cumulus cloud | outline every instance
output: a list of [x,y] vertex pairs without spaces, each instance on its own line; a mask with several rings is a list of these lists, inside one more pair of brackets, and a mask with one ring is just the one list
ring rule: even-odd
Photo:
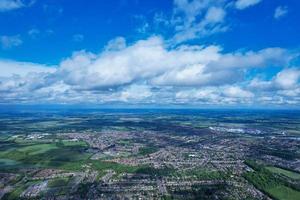
[[[231,23],[229,23],[227,15],[230,16],[230,12],[233,12],[237,9],[242,10],[260,3],[263,0],[173,0],[173,10],[170,15],[164,14],[159,12],[154,14],[153,19],[153,25],[159,33],[164,32],[160,30],[166,30],[167,33],[173,33],[169,43],[176,45],[184,42],[193,40],[202,39],[218,33],[222,33],[232,29]],[[147,28],[150,24],[146,22]]]
[[27,1],[27,2],[20,0],[0,0],[0,12],[2,12],[14,10],[18,9],[23,7],[30,6],[35,3],[35,0]]
[[68,58],[64,59],[59,65],[51,67],[37,64],[11,61],[0,61],[0,67],[2,78],[0,78],[0,94],[2,103],[15,101],[26,102],[38,100],[44,102],[81,102],[104,103],[114,102],[139,103],[185,103],[189,102],[211,104],[221,104],[250,103],[255,100],[257,90],[264,92],[278,87],[275,94],[282,97],[285,89],[285,96],[292,96],[288,90],[298,87],[299,75],[299,70],[295,68],[287,68],[279,73],[271,80],[264,80],[254,79],[247,85],[246,74],[248,70],[266,67],[279,66],[286,66],[293,57],[287,50],[279,48],[269,48],[256,51],[242,51],[224,53],[220,46],[179,45],[175,48],[167,45],[166,41],[160,37],[151,37],[145,40],[138,41],[129,45],[124,38],[119,37],[107,43],[104,49],[98,54],[85,51],[78,51]]
[[16,35],[10,36],[9,36],[4,35],[0,36],[0,43],[3,49],[10,49],[10,48],[18,46],[22,44],[24,42],[20,39],[22,38],[18,35]]
[[247,104],[253,102],[254,94],[251,92],[241,88],[239,86],[235,86],[225,85],[226,86],[216,87],[206,87],[198,89],[193,89],[181,90],[176,93],[175,97],[175,101],[181,103],[196,103],[216,105],[221,105],[236,104],[240,103]]
[[117,37],[114,39],[109,41],[107,45],[105,46],[105,50],[109,51],[120,50],[125,48],[126,46],[126,42],[125,38],[121,37]]
[[286,68],[282,70],[269,80],[262,80],[258,78],[254,78],[249,84],[247,88],[258,94],[261,96],[258,98],[259,103],[270,104],[288,105],[289,104],[295,105],[300,103],[300,83],[299,85],[300,77],[300,72],[299,68],[294,67],[292,68]]
[[261,0],[237,0],[235,4],[236,8],[242,10],[255,5],[261,2]]
[[226,17],[228,12],[229,13],[236,9],[243,10],[251,6],[253,6],[261,2],[261,0],[173,0],[173,11],[170,19],[166,16],[159,13],[154,14],[154,23],[162,26],[166,29],[173,31],[173,36],[170,43],[178,44],[187,41],[207,37],[214,34],[225,32],[230,30],[230,25],[227,21]]
[[80,34],[74,34],[72,37],[73,41],[76,42],[80,42],[84,40],[84,35]]
[[197,52],[202,54],[206,58],[191,64],[178,68],[174,68],[153,79],[153,83],[160,85],[174,85],[197,86],[216,85],[220,85],[238,82],[243,80],[246,69],[270,66],[275,66],[286,65],[292,57],[286,50],[278,48],[268,48],[256,52],[250,51],[242,53],[232,53],[222,54],[220,48],[215,46],[211,46]]
[[288,69],[284,69],[276,74],[271,80],[261,80],[257,78],[255,78],[250,82],[249,86],[254,89],[265,90],[279,90],[294,89],[299,86],[300,74],[300,70],[297,68],[286,68]]
[[274,18],[277,19],[284,17],[288,12],[288,7],[286,6],[279,6],[275,9],[274,14]]
[[57,69],[53,66],[47,66],[40,64],[25,62],[20,62],[9,60],[0,60],[0,77],[9,77],[14,75],[23,76],[24,76],[30,73],[40,73],[42,72],[47,73],[51,73],[55,71]]
[[36,39],[40,33],[40,30],[35,28],[31,29],[28,31],[28,34],[31,38]]
[[75,87],[80,90],[93,89],[103,89],[112,88],[132,83],[137,81],[144,80],[153,85],[199,86],[204,85],[217,85],[239,80],[238,78],[232,79],[232,76],[240,76],[242,71],[230,69],[235,68],[243,69],[247,67],[259,67],[269,65],[285,64],[289,58],[286,51],[278,48],[266,49],[256,52],[235,53],[229,54],[222,54],[220,46],[209,46],[205,47],[199,46],[190,46],[182,45],[174,49],[168,49],[165,45],[163,39],[159,37],[151,37],[150,39],[139,41],[132,45],[127,46],[123,40],[119,38],[110,42],[103,52],[98,55],[82,51],[74,53],[72,57],[67,59],[62,62],[57,73],[58,76],[63,78],[66,83]]
[[144,102],[146,101],[144,100],[152,96],[151,88],[147,85],[138,85],[134,84],[126,88],[120,92],[120,100],[123,101],[127,102],[130,101],[138,101],[142,100]]
[[293,57],[294,56],[287,51],[287,50],[280,48],[265,48],[267,49],[263,49],[256,52],[252,51],[248,51],[243,53],[240,52],[232,53],[225,54],[217,60],[209,64],[209,69],[214,70],[221,67],[224,68],[230,68],[235,69],[240,68],[263,67],[270,66],[268,65],[277,66],[285,66]]
[[207,12],[205,16],[205,19],[206,23],[216,23],[221,22],[223,21],[226,14],[224,10],[222,8],[214,7],[210,7]]
[[[239,0],[235,1],[223,0],[174,0],[174,6],[171,17],[161,13],[154,15],[156,26],[164,26],[171,30],[172,34],[167,40],[157,35],[131,43],[122,37],[117,37],[107,43],[100,52],[96,53],[83,50],[75,52],[69,57],[64,59],[55,66],[48,66],[40,64],[7,60],[0,60],[0,103],[34,103],[38,102],[49,103],[113,103],[117,102],[151,104],[208,104],[212,105],[259,104],[300,104],[300,88],[299,84],[300,72],[299,67],[289,67],[296,55],[285,49],[276,47],[260,49],[255,51],[249,50],[224,51],[220,45],[191,45],[185,41],[204,37],[228,30],[227,13],[235,9],[242,10],[260,3],[262,0]],[[0,36],[0,43],[3,49],[7,49],[23,44],[19,35],[13,36]],[[267,80],[260,77],[249,77],[252,71],[275,67],[279,72]],[[275,12],[274,17],[279,19],[287,13],[287,7],[278,7]],[[45,12],[56,13],[59,17],[63,10],[45,5],[44,8]],[[141,26],[139,32],[146,32],[150,27],[152,23],[141,17],[144,26]],[[39,30],[32,29],[28,31],[28,35],[34,38],[39,34]],[[79,42],[83,40],[84,36],[80,34],[74,34],[72,40]],[[10,1],[17,3],[22,1]]]
[[226,13],[225,6],[226,8],[226,1],[220,0],[207,0],[203,1],[195,0],[190,1],[186,0],[175,0],[172,19],[170,24],[175,28],[175,34],[173,38],[173,42],[178,43],[193,39],[210,35],[215,33],[222,32],[227,30],[227,28],[223,22],[225,21]]
[[224,94],[229,97],[246,98],[250,98],[254,96],[254,94],[248,91],[244,90],[237,86],[231,86],[229,87],[224,90]]
[[290,68],[292,69],[286,69],[282,71],[277,74],[274,80],[274,84],[283,89],[290,89],[294,87],[299,83],[300,77],[300,70],[295,68]]
[[17,9],[23,7],[24,5],[21,0],[1,0],[0,3],[0,12],[1,12]]

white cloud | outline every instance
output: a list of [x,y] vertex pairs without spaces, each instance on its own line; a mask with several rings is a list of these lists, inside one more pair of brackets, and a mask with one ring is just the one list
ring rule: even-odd
[[122,91],[121,90],[120,96],[120,100],[125,102],[132,101],[132,100],[136,102],[137,101],[143,100],[144,101],[148,98],[152,96],[151,88],[149,86],[145,85],[138,85],[134,84],[136,85],[132,85],[126,88]]
[[300,86],[296,87],[298,88],[284,90],[280,90],[276,93],[278,93],[278,95],[283,96],[292,97],[296,97],[297,99],[297,96],[299,100],[300,98]]
[[[223,0],[174,0],[174,8],[170,17],[163,14],[154,14],[154,23],[158,26],[164,26],[174,34],[167,40],[155,36],[129,44],[123,37],[118,37],[108,42],[101,52],[95,53],[84,51],[75,52],[56,66],[48,66],[39,64],[6,60],[0,60],[0,102],[18,103],[22,102],[69,103],[101,103],[122,102],[129,103],[196,104],[229,105],[234,104],[281,104],[300,104],[300,88],[299,84],[300,70],[296,67],[288,67],[295,56],[285,49],[273,47],[254,51],[248,50],[229,52],[224,52],[221,46],[213,45],[202,46],[198,45],[182,44],[186,41],[205,37],[210,35],[228,30],[227,13],[235,9],[242,10],[260,3],[262,0],[239,0],[235,1]],[[258,77],[250,79],[249,75],[253,71],[266,67],[275,67],[282,70],[273,77],[266,80]],[[2,48],[6,49],[23,44],[20,35],[14,36],[0,36],[0,43]],[[59,17],[64,10],[56,6],[44,5],[44,12]],[[142,24],[138,31],[146,34],[152,23],[141,16],[135,16]],[[287,7],[280,6],[276,10],[273,17],[280,18],[288,12]],[[37,29],[28,30],[28,35],[34,38],[41,32]],[[83,40],[84,36],[76,33],[71,39],[78,42]],[[22,1],[16,1],[0,0],[0,11],[5,2],[22,3]],[[12,10],[14,4],[8,4],[12,7],[5,10]]]
[[236,8],[242,10],[255,5],[261,2],[261,0],[237,0],[235,4]]
[[175,35],[172,42],[179,43],[189,40],[210,35],[219,32],[223,32],[227,30],[227,28],[224,24],[226,13],[225,6],[226,8],[226,1],[220,0],[203,0],[205,1],[194,0],[190,1],[186,0],[175,0],[174,3],[173,18],[172,16],[171,24],[175,30]]
[[284,69],[276,74],[271,80],[261,80],[257,78],[255,78],[250,82],[249,87],[253,89],[269,91],[276,90],[289,90],[297,88],[299,86],[300,74],[300,70],[297,68],[286,68],[288,69]]
[[23,7],[24,5],[21,0],[0,0],[0,12],[8,11],[17,9]]
[[206,23],[216,23],[221,22],[223,21],[226,14],[226,13],[222,8],[214,7],[210,7],[207,12],[205,16],[205,19]]
[[149,23],[148,22],[144,22],[141,27],[140,26],[137,30],[138,33],[143,33],[144,34],[148,32],[150,27]]
[[226,88],[225,87],[224,94],[229,97],[244,98],[250,98],[254,96],[254,94],[252,92],[244,90],[237,86],[230,86]]
[[0,77],[9,77],[15,75],[21,76],[25,76],[29,73],[39,73],[43,72],[47,73],[49,72],[53,72],[56,70],[55,67],[51,66],[49,67],[44,65],[32,63],[24,62],[20,62],[8,60],[0,60]]
[[84,40],[84,35],[80,34],[74,34],[72,37],[73,41],[78,42],[80,42]]
[[[168,27],[173,27],[174,31],[174,35],[171,42],[176,44],[195,39],[202,38],[218,33],[226,32],[230,27],[226,20],[227,11],[228,12],[232,11],[234,8],[242,10],[255,5],[261,2],[261,0],[239,0],[235,1],[221,0],[174,0],[173,13],[170,22],[166,22],[166,18],[158,17],[158,22],[162,21]],[[157,22],[157,16],[155,15],[155,19]]]
[[21,45],[23,42],[20,37],[19,35],[9,36],[8,36],[2,35],[4,36],[0,36],[0,43],[3,49],[9,49],[13,47]]
[[[58,71],[59,77],[63,77],[66,83],[74,86],[78,89],[104,89],[117,87],[135,82],[141,80],[145,80],[154,85],[196,86],[209,85],[221,85],[225,83],[231,83],[240,79],[231,76],[242,77],[243,73],[241,70],[231,70],[231,68],[243,69],[253,67],[261,67],[265,65],[275,65],[279,63],[283,64],[289,59],[285,50],[276,48],[270,49],[266,49],[256,52],[222,54],[220,48],[216,46],[210,46],[206,47],[181,45],[175,49],[168,49],[164,45],[164,41],[158,37],[152,37],[146,40],[142,40],[130,46],[124,46],[125,42],[120,38],[109,44],[105,51],[97,55],[85,52],[77,52],[70,58],[62,62]],[[111,45],[116,44],[122,44],[120,49],[115,50],[111,50]]]
[[35,38],[33,39],[37,38],[40,33],[40,30],[35,28],[32,28],[34,29],[30,29],[28,32],[28,34],[31,38]]
[[243,79],[246,69],[269,66],[285,66],[291,58],[291,57],[286,50],[278,48],[270,48],[261,50],[257,52],[250,51],[243,53],[232,53],[222,54],[220,48],[212,46],[197,52],[199,57],[201,53],[206,59],[198,60],[195,63],[187,64],[179,68],[174,68],[152,79],[152,83],[160,85],[175,85],[194,86],[217,85],[239,82]]
[[125,38],[121,37],[117,37],[114,39],[109,41],[105,48],[106,51],[112,51],[124,49],[127,45],[126,46],[126,42]]
[[209,64],[209,69],[214,70],[221,67],[224,68],[236,68],[234,69],[241,68],[262,67],[269,66],[267,65],[280,66],[284,66],[294,57],[287,50],[280,48],[268,48],[257,51],[258,52],[250,51],[242,53],[241,52],[224,54],[221,58]]
[[249,89],[254,91],[257,94],[259,94],[258,102],[261,104],[272,105],[276,104],[281,105],[300,105],[300,72],[299,68],[286,68],[279,72],[273,77],[269,80],[261,80],[258,78],[253,79],[250,83],[248,87]]
[[57,66],[50,67],[38,64],[9,61],[0,61],[0,71],[2,72],[0,80],[0,90],[1,102],[34,102],[38,100],[42,102],[73,102],[77,103],[81,102],[104,103],[115,102],[138,103],[190,103],[188,102],[207,104],[247,104],[252,103],[263,97],[276,96],[275,102],[295,102],[297,97],[299,97],[298,93],[292,95],[290,90],[298,88],[299,72],[297,68],[286,69],[277,74],[272,80],[266,81],[255,79],[247,85],[246,75],[248,70],[268,66],[268,67],[280,65],[282,67],[286,66],[292,58],[288,51],[278,48],[269,48],[256,51],[251,51],[224,53],[219,46],[180,45],[175,48],[166,45],[166,41],[159,37],[153,37],[131,44],[127,44],[124,38],[118,37],[108,43],[106,47],[99,54],[83,51],[76,52],[70,57],[64,60]]
[[175,95],[175,101],[181,103],[186,103],[191,102],[189,103],[199,102],[213,104],[217,104],[221,103],[219,101],[221,97],[219,92],[217,88],[207,87],[208,88],[196,89],[190,89],[182,90],[178,91]]
[[275,79],[274,80],[274,84],[275,84],[279,87],[283,89],[290,89],[294,87],[299,83],[300,77],[300,70],[295,68],[290,68],[292,69],[286,69],[282,71],[277,74]]
[[157,32],[161,32],[162,29],[174,33],[170,40],[173,45],[177,45],[186,41],[204,38],[215,34],[225,32],[231,29],[230,22],[229,24],[226,17],[228,12],[229,13],[236,9],[242,10],[255,5],[261,2],[261,0],[173,0],[173,10],[171,16],[167,16],[160,13],[155,13],[153,20],[154,25],[160,27]]
[[277,19],[278,19],[285,16],[288,12],[288,7],[286,6],[279,6],[275,9],[274,14],[274,18]]
[[0,0],[0,12],[4,12],[18,9],[23,7],[27,7],[33,5],[35,2],[35,0],[30,0],[26,2],[23,0]]
[[220,105],[236,104],[240,103],[247,104],[253,102],[254,95],[251,91],[247,91],[237,86],[232,86],[224,85],[226,86],[216,87],[205,87],[198,89],[190,89],[182,90],[178,91],[175,95],[175,101],[179,103],[188,103],[192,104],[199,103],[203,104]]
[[131,83],[134,81],[151,77],[166,69],[164,67],[170,67],[170,65],[164,66],[162,62],[169,62],[168,60],[164,61],[167,51],[163,48],[162,39],[154,37],[147,40],[143,40],[138,42],[133,45],[118,51],[105,51],[98,55],[93,55],[89,53],[79,52],[73,55],[73,57],[62,62],[59,72],[65,78],[65,82],[69,84],[78,86],[78,89],[101,88],[113,87]]

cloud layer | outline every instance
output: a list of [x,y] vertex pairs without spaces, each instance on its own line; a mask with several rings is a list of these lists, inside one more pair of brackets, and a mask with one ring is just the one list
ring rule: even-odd
[[[71,57],[65,59],[57,66],[50,67],[29,63],[23,63],[11,61],[0,61],[1,71],[6,72],[1,74],[0,91],[2,103],[21,102],[49,102],[76,103],[80,102],[101,103],[123,102],[130,103],[144,103],[180,104],[184,103],[197,104],[252,104],[262,98],[264,103],[270,97],[273,102],[282,103],[299,103],[299,83],[300,71],[296,68],[287,68],[294,55],[285,49],[277,48],[268,48],[255,51],[240,51],[223,53],[221,46],[180,45],[176,47],[170,47],[163,38],[156,36],[127,45],[124,38],[117,38],[109,42],[105,49],[98,54],[84,51],[75,52]],[[247,75],[252,70],[261,69],[266,67],[274,67],[282,70],[269,80],[263,80],[258,77],[248,80]],[[280,97],[280,101],[273,99]]]
[[[212,45],[190,42],[195,39],[202,39],[217,33],[228,31],[229,27],[227,20],[229,12],[243,12],[259,4],[263,0],[174,0],[170,16],[156,13],[153,20],[164,28],[170,30],[171,34],[165,38],[157,34],[128,44],[125,38],[118,37],[108,42],[101,51],[97,53],[84,50],[74,52],[55,66],[48,66],[41,64],[0,59],[0,103],[82,103],[105,104],[119,103],[134,104],[145,104],[216,105],[226,106],[231,105],[295,105],[300,106],[300,67],[293,65],[294,61],[299,55],[293,51],[278,47],[268,47],[256,50],[239,49],[229,52],[224,50],[221,45],[211,44]],[[5,50],[21,45],[22,41],[19,35],[1,35],[0,40],[1,47]],[[30,5],[17,0],[0,0],[0,11],[8,11]],[[287,7],[280,6],[275,9],[274,18],[279,19],[288,13]],[[85,35],[74,33],[70,39],[76,42],[83,42],[87,39]],[[32,39],[38,38],[40,29],[30,29],[27,34]],[[151,24],[146,21],[137,31],[144,34]],[[49,11],[49,7],[44,8]]]
[[35,3],[35,0],[27,0],[29,1],[21,0],[0,0],[0,12],[5,12],[13,10],[19,9],[23,7],[30,6]]

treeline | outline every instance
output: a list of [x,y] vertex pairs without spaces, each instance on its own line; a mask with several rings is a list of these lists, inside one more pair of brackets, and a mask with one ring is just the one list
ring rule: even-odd
[[[300,198],[300,193],[297,191],[298,189],[288,182],[273,173],[267,169],[263,165],[259,164],[252,160],[248,160],[244,162],[246,164],[254,170],[254,171],[243,173],[243,177],[250,182],[258,189],[263,192],[270,197],[274,199],[280,200],[282,195],[286,195],[288,194],[283,194],[286,190],[290,190],[291,196],[296,196]],[[288,198],[288,197],[285,199],[294,199],[292,198]]]

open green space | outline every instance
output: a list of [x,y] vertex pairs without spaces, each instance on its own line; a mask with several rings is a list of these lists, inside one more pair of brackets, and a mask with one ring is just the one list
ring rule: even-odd
[[[108,162],[92,160],[89,159],[92,154],[85,151],[88,146],[84,141],[78,141],[61,140],[52,143],[30,144],[32,145],[12,143],[10,146],[12,147],[0,152],[0,165],[2,168],[27,167],[51,168],[55,168],[72,171],[78,171],[82,170],[87,167],[90,167],[95,170],[102,171],[109,169],[111,169],[118,173],[124,173],[122,172],[132,173],[139,169],[139,167],[128,166],[112,162]],[[147,152],[151,152],[151,150],[147,150]]]
[[157,147],[152,147],[146,146],[148,147],[143,147],[139,149],[139,155],[147,155],[153,153],[154,153],[159,150],[158,149]]
[[24,167],[28,166],[41,167],[51,167],[63,169],[71,169],[69,170],[77,169],[77,170],[81,169],[81,165],[89,158],[91,154],[85,152],[86,143],[82,142],[78,142],[60,141],[61,142],[49,143],[45,144],[23,145],[18,144],[12,145],[13,147],[1,152],[0,153],[0,162],[1,166],[20,167],[21,164]]
[[66,140],[62,140],[63,145],[66,146],[75,146],[88,147],[87,143],[83,141],[74,141]]
[[45,153],[48,151],[59,148],[54,144],[50,143],[51,144],[43,144],[29,145],[22,148],[19,148],[18,151],[23,152],[27,155],[29,156]]
[[2,199],[7,200],[15,200],[24,199],[19,196],[22,194],[23,190],[24,191],[29,187],[32,185],[37,183],[39,181],[27,181],[29,182],[24,182],[20,184],[18,182],[15,188],[10,192],[5,194]]
[[6,168],[12,166],[19,165],[20,163],[14,160],[8,159],[0,159],[0,168]]
[[48,187],[52,188],[59,187],[64,187],[68,184],[69,180],[69,178],[57,178],[50,180],[48,183]]
[[272,167],[267,167],[265,168],[274,173],[283,175],[293,179],[300,179],[300,173],[295,172],[288,170],[277,167],[274,167],[270,166]]
[[11,192],[4,195],[3,199],[9,200],[13,200],[20,199],[20,196],[22,192],[26,189],[26,185],[20,185],[22,186],[18,186],[12,191]]
[[271,197],[275,199],[282,200],[291,200],[300,199],[300,192],[293,188],[289,187],[287,183],[286,183],[280,179],[279,179],[269,170],[264,167],[264,166],[256,164],[254,161],[248,161],[247,164],[255,170],[252,172],[248,172],[244,174],[244,177],[250,182],[257,188],[265,193]]
[[300,199],[300,192],[283,185],[280,185],[267,189],[267,192],[271,194],[275,199],[284,200],[295,200]]

